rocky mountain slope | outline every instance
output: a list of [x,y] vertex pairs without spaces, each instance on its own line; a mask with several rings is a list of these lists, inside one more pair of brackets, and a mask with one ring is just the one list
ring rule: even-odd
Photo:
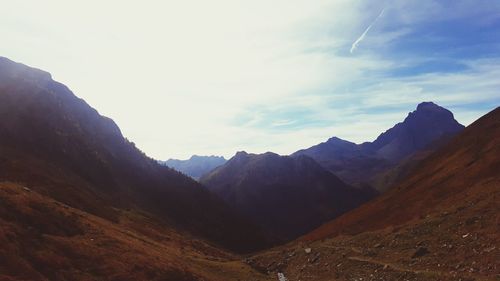
[[352,188],[341,181],[334,175],[323,168],[312,159],[306,156],[294,157],[280,156],[270,152],[263,154],[249,154],[245,152],[239,152],[223,166],[202,177],[201,182],[226,202],[277,236],[286,240],[292,239],[313,229],[322,223],[358,206],[375,196],[375,191],[368,189],[364,190]]

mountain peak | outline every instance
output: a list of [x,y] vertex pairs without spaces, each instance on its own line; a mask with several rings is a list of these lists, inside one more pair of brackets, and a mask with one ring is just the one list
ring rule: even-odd
[[270,151],[263,153],[262,156],[267,157],[280,157],[280,155],[273,152],[268,152]]
[[410,115],[408,116],[417,114],[418,115],[424,115],[430,117],[428,118],[445,119],[454,119],[453,113],[447,109],[433,102],[423,102],[419,104],[418,103],[416,110],[415,110],[409,114]]
[[419,122],[436,122],[443,123],[441,122],[459,124],[454,118],[453,113],[447,109],[436,104],[432,102],[423,102],[418,104],[416,110],[412,111],[404,121],[403,123],[407,123],[413,119],[418,118]]
[[452,112],[432,102],[423,102],[418,105],[416,110],[409,113],[403,122],[399,123],[379,136],[370,146],[379,155],[391,160],[396,160],[401,159],[409,155],[415,151],[420,150],[435,141],[445,136],[451,136],[457,134],[465,127],[455,120]]
[[335,136],[330,138],[326,141],[331,143],[336,142],[345,142],[345,140],[343,140]]
[[342,139],[338,137],[334,136],[334,137],[329,138],[326,143],[330,144],[345,145],[355,145],[355,144],[349,141]]
[[245,157],[249,155],[246,151],[239,151],[232,157],[234,158],[238,158]]
[[409,115],[416,114],[431,114],[433,113],[442,114],[444,115],[438,117],[443,118],[453,118],[453,113],[447,109],[433,102],[429,101],[427,102],[422,102],[417,105],[417,109],[410,113]]
[[423,102],[419,104],[418,103],[416,111],[417,110],[418,111],[432,109],[444,109],[444,108],[438,105],[433,102]]

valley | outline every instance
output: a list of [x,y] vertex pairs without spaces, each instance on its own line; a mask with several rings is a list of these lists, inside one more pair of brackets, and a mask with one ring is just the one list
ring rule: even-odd
[[432,102],[423,102],[402,121],[380,135],[375,141],[357,144],[334,137],[322,143],[285,156],[270,152],[259,154],[240,151],[227,161],[221,157],[196,157],[183,161],[160,162],[149,157],[123,136],[117,123],[103,116],[46,72],[0,57],[0,244],[0,280],[114,280],[213,281],[315,280],[319,281],[406,280],[495,280],[499,279],[500,223],[500,111],[498,107],[466,127],[456,121],[452,112]]

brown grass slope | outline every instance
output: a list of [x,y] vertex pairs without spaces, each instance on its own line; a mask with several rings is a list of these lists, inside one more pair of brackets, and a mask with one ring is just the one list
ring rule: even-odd
[[0,280],[149,280],[176,281],[207,280],[213,281],[228,280],[269,280],[269,277],[259,273],[240,261],[239,257],[217,249],[187,233],[181,233],[146,213],[135,211],[117,211],[115,223],[69,206],[21,185],[10,182],[0,182],[0,276]]

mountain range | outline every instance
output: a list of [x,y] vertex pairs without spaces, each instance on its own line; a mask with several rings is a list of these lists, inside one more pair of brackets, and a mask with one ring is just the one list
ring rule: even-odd
[[280,156],[274,153],[254,154],[239,152],[225,164],[201,177],[200,182],[230,205],[273,234],[287,241],[314,229],[323,223],[355,208],[378,195],[372,186],[382,192],[387,190],[407,174],[426,156],[463,130],[463,126],[456,121],[450,111],[431,102],[425,102],[418,105],[416,110],[409,113],[404,120],[382,134],[374,141],[358,145],[335,137],[330,138],[327,142],[297,152],[289,156]]
[[306,156],[295,157],[281,156],[270,152],[262,154],[249,154],[243,151],[238,153],[224,165],[214,170],[201,178],[200,182],[230,205],[273,234],[285,240],[293,239],[317,227],[323,223],[362,204],[376,195],[375,191],[368,189],[362,190],[350,187],[330,172],[324,169],[311,158]]
[[227,160],[221,156],[202,156],[194,155],[186,160],[170,159],[166,161],[159,161],[160,164],[167,166],[185,174],[191,177],[196,180],[199,180],[201,176],[224,164]]
[[[357,144],[334,137],[323,143],[295,152],[292,156],[306,155],[311,157],[324,167],[338,176],[347,183],[357,186],[367,185],[377,187],[380,191],[384,191],[390,187],[398,177],[397,173],[405,173],[411,164],[401,165],[402,163],[415,162],[419,159],[416,155],[425,151],[433,151],[448,140],[462,131],[464,126],[458,123],[450,111],[431,102],[423,102],[418,105],[415,111],[409,113],[404,120],[380,135],[372,142]],[[382,176],[392,170],[393,176],[386,178],[383,185],[380,184]]]

